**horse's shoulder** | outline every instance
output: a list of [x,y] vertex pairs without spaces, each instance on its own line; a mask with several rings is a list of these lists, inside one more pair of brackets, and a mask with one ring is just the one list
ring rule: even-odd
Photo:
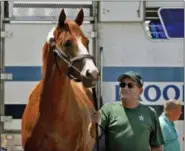
[[28,102],[23,114],[22,121],[22,135],[23,139],[22,137],[23,144],[24,144],[26,140],[30,137],[33,130],[37,122],[39,115],[39,111],[38,113],[39,107],[39,97],[41,86],[41,82],[39,82],[30,93]]

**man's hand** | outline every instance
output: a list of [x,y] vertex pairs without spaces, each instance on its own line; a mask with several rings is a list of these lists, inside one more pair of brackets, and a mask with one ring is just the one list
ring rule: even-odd
[[93,124],[101,122],[100,121],[101,116],[99,112],[94,110],[94,111],[91,115],[91,120]]
[[[96,123],[99,123],[100,121],[101,116],[99,112],[97,111],[93,111],[91,114],[91,120],[92,122],[89,127],[89,130],[92,138],[96,139]],[[101,136],[101,131],[98,125],[98,136]]]

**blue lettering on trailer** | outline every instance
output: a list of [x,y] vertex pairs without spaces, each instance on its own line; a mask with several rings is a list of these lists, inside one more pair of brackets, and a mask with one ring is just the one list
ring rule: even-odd
[[[171,88],[174,92],[174,99],[179,99],[181,95],[180,92],[183,92],[182,97],[184,101],[184,86],[182,86],[182,87],[182,91],[179,90],[181,90],[178,86],[170,84],[171,85],[167,85],[163,88],[160,87],[160,86],[153,84],[151,85],[149,85],[144,88],[143,96],[145,100],[151,102],[155,102],[160,101],[158,100],[162,97],[166,100],[171,99],[173,99],[169,97],[169,91]],[[119,85],[116,85],[115,88],[115,100],[118,101],[119,99]],[[150,91],[152,89],[154,90],[156,94],[154,98],[152,98]]]

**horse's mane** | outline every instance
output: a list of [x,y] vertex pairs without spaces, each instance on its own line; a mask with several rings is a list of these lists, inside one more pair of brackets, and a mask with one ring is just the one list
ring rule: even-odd
[[[58,33],[55,29],[56,28],[53,28],[48,35],[47,40],[44,45],[42,51],[42,78],[45,76],[46,72],[47,70],[47,72],[51,71],[53,66],[55,65],[53,51],[51,49],[50,42],[50,38],[54,38],[56,36],[53,36],[57,34],[55,33]],[[55,30],[55,32],[53,31]]]
[[[45,42],[45,43],[42,50],[42,76],[43,78],[45,74],[47,69],[47,61],[51,59],[52,58],[48,58],[50,57],[48,53],[49,53],[49,43]],[[51,63],[53,64],[53,60]]]

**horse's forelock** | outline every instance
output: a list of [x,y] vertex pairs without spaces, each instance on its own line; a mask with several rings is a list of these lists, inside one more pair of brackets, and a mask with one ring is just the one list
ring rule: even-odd
[[75,21],[69,20],[65,22],[68,24],[69,29],[71,32],[72,33],[73,33],[77,36],[83,35],[83,33],[80,28],[80,27]]
[[49,43],[51,38],[54,38],[54,32],[56,28],[57,27],[53,27],[50,31],[47,36],[47,43]]

